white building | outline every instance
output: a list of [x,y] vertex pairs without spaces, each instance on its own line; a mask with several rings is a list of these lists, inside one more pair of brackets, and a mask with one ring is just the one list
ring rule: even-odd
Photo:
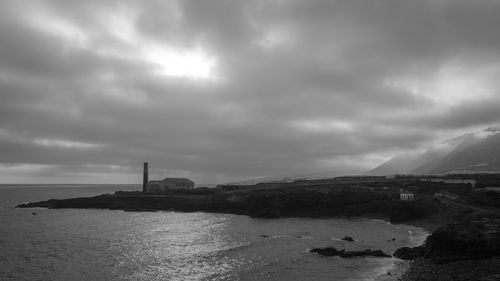
[[414,194],[410,192],[406,191],[403,191],[403,189],[400,193],[400,200],[405,201],[409,201],[414,200]]

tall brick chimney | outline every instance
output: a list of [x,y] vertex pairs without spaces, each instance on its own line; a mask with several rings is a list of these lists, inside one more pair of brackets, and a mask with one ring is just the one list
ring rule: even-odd
[[148,182],[148,163],[146,162],[144,162],[143,175],[143,192],[146,192],[146,186]]

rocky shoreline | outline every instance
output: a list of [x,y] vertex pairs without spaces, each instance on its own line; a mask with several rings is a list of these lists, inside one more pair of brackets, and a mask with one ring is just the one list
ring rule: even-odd
[[422,246],[411,248],[404,247],[397,250],[393,255],[398,258],[408,260],[413,260],[408,271],[399,279],[404,281],[425,280],[464,280],[479,281],[500,280],[500,215],[496,213],[478,213],[464,218],[458,222],[449,224],[436,229],[426,240]]
[[464,217],[457,222],[449,223],[437,228],[427,238],[423,245],[416,247],[403,247],[396,250],[392,256],[379,250],[349,251],[336,249],[332,247],[311,249],[311,252],[326,256],[337,256],[346,258],[372,256],[377,257],[395,257],[402,260],[401,267],[387,271],[386,276],[379,277],[377,280],[418,281],[422,280],[435,281],[450,281],[454,280],[471,281],[487,281],[500,280],[500,215],[496,212],[479,212]]

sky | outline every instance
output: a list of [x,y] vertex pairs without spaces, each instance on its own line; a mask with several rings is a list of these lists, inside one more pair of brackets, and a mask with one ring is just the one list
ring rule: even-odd
[[0,183],[141,183],[143,162],[149,162],[151,178],[186,177],[198,183],[221,183],[268,176],[330,172],[334,174],[352,174],[369,170],[401,152],[416,151],[454,136],[496,125],[500,120],[500,0],[216,0],[81,1],[69,0],[0,0]]

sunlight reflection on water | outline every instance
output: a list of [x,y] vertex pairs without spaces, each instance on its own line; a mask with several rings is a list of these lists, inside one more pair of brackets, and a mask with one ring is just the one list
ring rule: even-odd
[[[284,219],[264,220],[235,215],[202,213],[148,212],[141,213],[103,210],[78,210],[72,209],[60,210],[36,209],[37,215],[32,215],[33,209],[8,209],[0,211],[0,280],[86,280],[228,280],[343,280],[371,278],[376,270],[392,263],[391,259],[345,259],[327,258],[309,253],[308,248],[334,246],[341,249],[357,250],[366,248],[381,249],[391,254],[398,247],[419,243],[426,233],[417,228],[402,225],[394,226],[381,221],[366,220],[312,219]],[[354,243],[334,239],[348,235],[356,238]]]

